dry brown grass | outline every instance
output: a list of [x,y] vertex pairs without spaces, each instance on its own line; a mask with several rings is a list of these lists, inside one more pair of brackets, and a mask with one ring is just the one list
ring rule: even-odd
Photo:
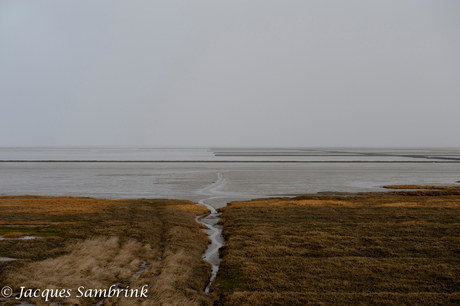
[[0,213],[13,213],[20,214],[27,213],[52,215],[75,214],[86,214],[100,212],[108,206],[123,204],[125,201],[73,197],[52,197],[30,196],[2,196],[0,199]]
[[[203,206],[195,210],[192,206],[193,202],[182,200],[129,200],[117,201],[97,199],[61,197],[25,197],[0,197],[0,223],[7,224],[22,225],[18,227],[0,227],[0,234],[7,234],[16,231],[27,233],[43,238],[32,240],[0,240],[0,256],[24,259],[12,262],[0,262],[0,287],[8,285],[19,293],[19,286],[30,286],[36,288],[74,288],[72,298],[52,299],[66,305],[93,305],[99,299],[91,298],[75,298],[75,287],[82,286],[89,288],[109,288],[115,281],[131,288],[139,288],[148,283],[149,298],[112,298],[104,301],[104,305],[174,305],[178,303],[182,305],[210,305],[214,297],[205,295],[203,290],[210,275],[210,266],[200,257],[208,245],[208,239],[193,218],[199,213],[203,213]],[[147,270],[137,277],[135,273],[144,261],[148,264]],[[47,305],[43,299],[23,299],[41,305]],[[47,225],[43,227],[31,226],[43,223]],[[17,300],[6,302],[13,305],[17,304]]]
[[419,189],[436,190],[440,190],[455,189],[459,187],[456,187],[439,186],[427,185],[423,186],[421,185],[386,185],[388,186],[384,186],[384,188],[391,189]]
[[191,212],[195,214],[196,215],[202,215],[206,214],[210,212],[209,209],[204,206],[200,205],[192,204],[187,204],[185,205],[180,205],[168,206],[168,208],[173,209],[179,209],[185,211]]
[[234,207],[239,206],[247,207],[248,206],[259,206],[263,207],[276,206],[314,206],[321,205],[344,206],[349,206],[354,204],[349,202],[336,200],[312,199],[301,200],[288,198],[277,198],[273,199],[260,199],[249,201],[235,201],[230,204]]
[[18,232],[10,232],[5,234],[4,233],[3,238],[21,238],[26,236],[27,235],[26,233]]
[[[78,242],[68,245],[66,249],[69,253],[65,255],[31,263],[22,268],[19,274],[16,273],[7,275],[8,284],[13,287],[25,286],[27,288],[72,289],[72,292],[77,293],[77,288],[82,285],[88,288],[106,288],[115,283],[129,279],[139,268],[141,261],[140,257],[143,252],[150,251],[149,247],[143,247],[140,243],[133,240],[120,244],[117,237],[97,237]],[[74,305],[81,303],[90,304],[98,301],[93,299],[77,299],[74,294],[71,298],[56,298],[52,301]],[[34,298],[30,300],[37,305],[47,305],[43,298]]]
[[192,201],[188,200],[170,199],[143,199],[140,201],[144,201],[144,202],[149,204],[150,205],[158,207],[161,206],[180,205],[196,205],[196,203]]
[[[168,206],[162,213],[166,230],[163,237],[166,243],[162,255],[164,260],[160,263],[154,261],[153,266],[138,278],[132,281],[131,287],[139,287],[145,284],[149,284],[149,300],[143,299],[133,300],[113,298],[107,301],[108,305],[141,305],[145,306],[156,305],[211,305],[213,300],[216,299],[216,295],[206,296],[203,292],[206,283],[210,276],[210,265],[202,260],[201,256],[207,246],[209,240],[207,236],[197,228],[197,224],[193,218],[196,214],[187,210],[185,211]],[[183,218],[185,212],[190,218]]]
[[460,195],[460,186],[434,186],[428,185],[424,186],[418,185],[390,185],[388,186],[384,186],[384,188],[393,189],[417,189],[419,190],[405,191],[397,191],[391,193],[393,194],[401,195],[418,196],[441,196],[456,195]]
[[390,305],[437,305],[441,306],[446,305],[457,305],[460,301],[460,293],[449,294],[417,293],[404,294],[398,293],[378,293],[370,294],[364,293],[360,294],[350,293],[324,293],[320,294],[305,292],[306,293],[292,292],[239,292],[227,297],[225,301],[225,305],[239,306],[241,305],[262,306],[271,305],[275,306],[296,305]]
[[48,225],[52,224],[50,222],[42,221],[0,221],[0,226],[5,225]]
[[442,305],[460,303],[460,197],[451,195],[431,196],[407,196],[396,194],[379,195],[341,197],[323,197],[305,196],[293,198],[262,199],[244,202],[233,202],[222,210],[223,235],[228,242],[221,252],[223,258],[214,287],[222,293],[221,305],[382,305]]

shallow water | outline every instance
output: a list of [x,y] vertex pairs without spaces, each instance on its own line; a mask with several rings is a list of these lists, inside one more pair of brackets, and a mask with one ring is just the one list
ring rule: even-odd
[[38,238],[34,236],[25,236],[18,238],[5,238],[2,236],[0,236],[0,240],[30,240]]
[[384,184],[454,184],[460,180],[460,149],[383,149],[343,148],[272,148],[168,149],[138,148],[102,148],[0,148],[0,195],[20,195],[25,194],[58,196],[63,195],[105,198],[177,198],[195,200],[203,199],[200,190],[216,181],[216,173],[224,173],[226,183],[216,191],[222,197],[226,196],[230,200],[238,198],[247,198],[314,193],[324,191],[356,192],[361,191],[379,191]]
[[217,181],[199,191],[200,194],[207,198],[198,201],[198,205],[202,205],[206,207],[211,211],[207,216],[198,216],[194,219],[206,227],[205,231],[211,241],[203,255],[203,259],[209,262],[212,266],[210,279],[205,289],[205,293],[209,293],[210,287],[217,274],[221,260],[218,251],[225,243],[225,242],[222,236],[222,226],[217,224],[220,219],[220,214],[210,203],[211,200],[217,201],[221,206],[225,206],[226,202],[222,201],[222,196],[219,194],[218,189],[225,184],[225,180],[221,172],[217,172]]
[[[185,163],[181,162],[163,163],[156,162],[142,163],[97,163],[69,162],[65,163],[45,162],[1,162],[0,167],[0,195],[23,195],[80,196],[115,199],[122,198],[177,198],[198,201],[203,198],[199,191],[216,181],[216,173],[223,173],[226,182],[216,191],[220,197],[220,201],[225,198],[229,201],[234,199],[306,194],[325,191],[354,192],[383,191],[382,186],[390,184],[428,184],[453,185],[460,180],[460,163],[245,163],[230,163],[208,162]],[[214,208],[222,205],[210,200]]]
[[19,259],[14,258],[2,257],[0,257],[0,261],[14,261]]

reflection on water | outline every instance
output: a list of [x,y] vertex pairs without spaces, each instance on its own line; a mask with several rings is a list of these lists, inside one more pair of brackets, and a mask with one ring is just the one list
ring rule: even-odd
[[[49,160],[53,158],[59,160],[79,160],[112,160],[112,162],[0,162],[0,195],[59,195],[82,196],[105,198],[178,198],[198,201],[204,198],[198,191],[216,181],[216,173],[222,172],[226,183],[218,188],[218,192],[221,200],[245,199],[272,196],[293,195],[328,191],[351,192],[382,191],[381,186],[389,184],[433,184],[450,185],[460,181],[460,163],[455,159],[460,158],[460,150],[404,150],[334,149],[323,150],[291,149],[213,149],[112,149],[108,148],[88,149],[25,149],[4,149],[0,150],[0,160]],[[179,157],[186,162],[134,162],[144,159],[148,151],[151,157],[174,160]],[[242,162],[218,162],[218,158],[226,159],[231,158]],[[121,157],[132,162],[113,162]],[[396,158],[400,159],[398,163],[384,162]],[[342,162],[349,158],[353,158],[354,162]],[[204,159],[200,162],[189,162],[200,158]],[[249,162],[248,158],[252,158],[255,162]],[[262,162],[270,158],[272,162]],[[377,162],[367,162],[372,158]],[[299,162],[299,158],[308,159]],[[213,205],[220,206],[220,202]]]

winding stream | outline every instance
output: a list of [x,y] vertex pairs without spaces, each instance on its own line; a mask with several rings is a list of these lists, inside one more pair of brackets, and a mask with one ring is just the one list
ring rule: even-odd
[[226,183],[221,172],[217,172],[218,180],[210,185],[198,191],[198,193],[208,197],[202,200],[198,201],[198,205],[202,205],[208,208],[211,212],[210,214],[198,216],[194,219],[199,223],[209,228],[205,231],[211,240],[211,244],[207,248],[203,255],[203,259],[209,262],[212,266],[211,276],[205,289],[205,293],[209,293],[210,287],[216,276],[219,266],[221,260],[218,251],[225,243],[221,233],[222,233],[222,227],[216,223],[220,220],[220,214],[214,207],[210,205],[209,200],[220,198],[223,196],[216,190],[224,184]]

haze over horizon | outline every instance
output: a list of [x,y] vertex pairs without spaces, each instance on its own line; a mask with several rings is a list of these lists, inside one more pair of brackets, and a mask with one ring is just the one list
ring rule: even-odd
[[117,0],[64,2],[55,0],[1,0],[0,8],[0,147],[17,146],[241,147],[460,147],[460,119],[460,1],[455,1],[307,1],[234,1],[227,3],[207,1],[121,1]]

